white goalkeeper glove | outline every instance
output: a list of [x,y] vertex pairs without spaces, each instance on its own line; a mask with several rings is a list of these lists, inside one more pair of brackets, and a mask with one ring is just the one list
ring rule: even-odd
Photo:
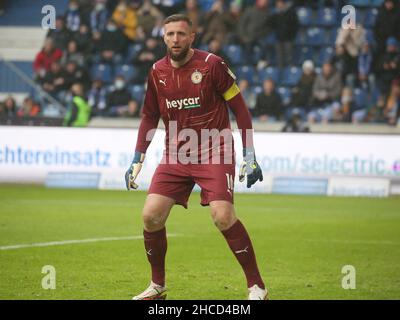
[[145,153],[135,152],[134,158],[129,168],[125,174],[125,178],[126,186],[127,190],[133,189],[137,189],[139,187],[138,186],[135,182],[136,179],[142,167],[142,164],[145,158]]

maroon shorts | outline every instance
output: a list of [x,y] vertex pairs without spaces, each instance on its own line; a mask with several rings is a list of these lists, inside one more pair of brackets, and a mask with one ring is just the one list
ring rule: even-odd
[[179,204],[187,208],[187,203],[190,195],[195,184],[199,185],[201,189],[201,205],[206,206],[212,201],[219,200],[225,200],[233,203],[234,180],[235,174],[235,164],[178,164],[160,164],[157,168],[153,176],[148,193],[164,195],[173,199]]

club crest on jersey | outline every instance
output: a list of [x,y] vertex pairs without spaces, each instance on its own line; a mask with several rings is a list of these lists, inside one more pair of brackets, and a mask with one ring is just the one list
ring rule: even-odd
[[199,84],[202,80],[202,73],[196,70],[196,71],[192,73],[191,77],[191,81],[195,84]]

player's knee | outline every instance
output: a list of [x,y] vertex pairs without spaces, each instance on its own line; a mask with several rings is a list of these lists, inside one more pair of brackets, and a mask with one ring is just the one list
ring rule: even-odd
[[157,231],[163,228],[165,223],[164,219],[162,214],[155,211],[144,210],[142,215],[143,219],[144,227],[146,230],[151,232],[153,231]]
[[232,209],[230,208],[222,207],[220,208],[216,208],[212,209],[212,216],[214,223],[220,231],[221,230],[226,230],[228,229],[235,223],[236,219],[235,215]]

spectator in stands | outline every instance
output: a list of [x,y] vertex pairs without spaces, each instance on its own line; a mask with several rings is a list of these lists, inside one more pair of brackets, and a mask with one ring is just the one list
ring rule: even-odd
[[[379,9],[376,19],[374,27],[374,31],[375,39],[377,43],[377,51],[378,55],[385,51],[385,44],[388,38],[393,37],[400,37],[400,32],[399,28],[400,22],[400,16],[399,7],[394,0],[384,0],[383,4]],[[380,59],[379,55],[376,59]]]
[[308,132],[310,131],[309,127],[305,124],[303,119],[301,115],[297,112],[295,111],[287,121],[282,129],[282,132]]
[[99,60],[108,63],[113,63],[115,64],[121,62],[123,56],[127,47],[127,40],[121,31],[114,22],[113,20],[110,20],[107,25],[106,29],[103,33],[99,43],[98,47],[101,56]]
[[229,17],[224,10],[224,0],[216,0],[213,4],[210,11],[205,14],[204,21],[204,33],[201,39],[202,44],[206,44],[212,39],[216,39],[220,41],[220,42],[224,42],[228,33],[230,24]]
[[327,62],[330,62],[336,71],[339,72],[341,77],[342,83],[348,84],[349,86],[353,86],[354,75],[353,74],[358,70],[354,71],[354,63],[355,62],[351,61],[350,57],[346,52],[345,48],[341,45],[337,45],[335,49],[335,52],[334,56]]
[[68,7],[65,13],[66,28],[71,32],[76,32],[78,31],[81,24],[81,14],[79,6],[79,2],[76,0],[70,0],[68,6]]
[[257,96],[256,103],[254,110],[254,116],[258,118],[258,120],[262,122],[278,120],[284,113],[282,101],[280,96],[275,89],[275,82],[271,79],[266,79],[263,83],[263,91]]
[[188,16],[191,20],[193,25],[192,30],[196,33],[196,37],[195,42],[200,38],[203,32],[203,21],[204,17],[203,13],[199,7],[198,2],[197,0],[186,0],[185,3],[185,9],[182,13]]
[[386,121],[389,125],[396,125],[399,119],[400,107],[400,78],[396,78],[398,79],[393,80],[391,85],[390,92],[383,111],[383,114]]
[[78,51],[78,47],[76,41],[71,39],[68,43],[67,48],[64,52],[62,57],[61,62],[62,65],[66,65],[68,61],[73,61],[80,67],[84,67],[86,62],[84,54]]
[[268,0],[256,0],[255,4],[246,8],[240,19],[238,27],[238,31],[240,40],[245,50],[245,54],[247,55],[247,61],[251,60],[253,52],[253,47],[257,44],[262,46],[261,40],[270,32],[270,28],[267,28],[267,23],[270,16],[270,10],[268,4]]
[[109,13],[106,6],[106,0],[95,0],[95,4],[90,14],[90,26],[94,39],[100,39],[101,35],[101,33],[105,30],[109,17]]
[[65,79],[66,75],[59,61],[54,61],[51,66],[51,71],[47,72],[43,80],[42,85],[43,89],[53,97],[58,100],[62,100],[64,96],[64,91],[68,89],[68,86]]
[[296,7],[309,7],[314,10],[318,9],[319,1],[309,0],[294,0],[294,3]]
[[84,24],[81,24],[81,25],[78,32],[73,34],[71,38],[73,40],[77,43],[78,51],[82,53],[84,55],[85,59],[89,58],[92,51],[93,45],[92,36],[90,31],[88,25]]
[[78,66],[76,62],[74,61],[68,61],[65,67],[65,72],[64,74],[65,82],[67,89],[70,89],[73,84],[76,83],[80,83],[83,87],[84,91],[86,91],[90,86],[90,78],[88,74],[84,68]]
[[399,46],[398,41],[393,37],[387,38],[386,47],[386,51],[382,57],[379,63],[378,68],[378,80],[379,78],[378,85],[381,93],[387,95],[390,90],[391,82],[399,75],[400,69],[400,59]]
[[309,112],[311,107],[311,102],[313,87],[315,81],[316,75],[314,68],[314,63],[310,60],[305,60],[302,66],[303,71],[301,77],[296,85],[292,90],[291,108],[289,108],[286,115],[287,119],[291,118],[294,112],[298,114],[301,118],[305,118],[307,112]]
[[103,83],[101,79],[94,79],[93,83],[92,81],[92,86],[89,92],[88,97],[88,102],[91,108],[93,117],[94,116],[106,116],[106,109],[107,105],[106,103],[107,91],[105,87],[104,88]]
[[332,118],[333,121],[342,122],[349,122],[353,118],[355,123],[361,122],[365,116],[366,112],[365,113],[366,108],[359,108],[355,105],[353,95],[353,91],[351,87],[344,87],[342,91],[341,100],[341,105],[339,109],[334,114]]
[[40,106],[30,97],[26,97],[23,102],[23,105],[18,109],[17,114],[18,117],[35,117],[39,115],[40,113]]
[[14,98],[10,96],[9,96],[4,100],[3,105],[3,115],[6,117],[14,117],[16,114],[17,107],[16,102]]
[[256,97],[254,92],[251,89],[248,80],[244,79],[240,79],[238,83],[238,86],[243,97],[245,101],[247,106],[249,109],[252,114],[255,107],[256,101]]
[[84,24],[88,26],[90,26],[90,16],[94,6],[96,0],[78,0],[79,4],[79,9],[81,16],[81,25]]
[[140,51],[135,59],[134,58],[133,64],[137,66],[138,72],[136,78],[134,82],[142,84],[144,83],[147,77],[148,71],[154,63],[158,60],[164,55],[165,51],[163,47],[160,44],[157,38],[151,37],[145,40],[145,46]]
[[141,4],[141,0],[120,0],[117,6],[112,15],[112,20],[116,23],[117,27],[121,29],[123,33],[130,41],[134,41],[136,39],[138,22],[137,11]]
[[39,79],[43,78],[45,76],[46,72],[50,71],[52,63],[58,61],[62,58],[63,53],[60,49],[55,47],[52,39],[47,37],[44,43],[44,46],[41,51],[37,54],[33,64],[33,68],[36,74]]
[[69,32],[66,28],[64,18],[63,16],[58,16],[56,19],[56,29],[49,29],[47,36],[47,38],[49,38],[53,39],[54,45],[56,47],[62,49],[60,50],[65,50],[67,46],[68,41],[70,37]]
[[373,123],[384,123],[385,121],[383,113],[383,111],[385,107],[386,101],[386,97],[383,95],[379,95],[375,104],[371,105],[371,106],[367,111],[366,117],[364,118],[364,122]]
[[226,55],[225,54],[223,50],[221,41],[217,39],[211,39],[208,45],[208,52],[212,53],[221,57],[226,62],[228,66],[232,66],[231,62],[228,56]]
[[7,0],[0,0],[0,16],[2,16],[4,14],[5,10],[5,1]]
[[362,46],[361,51],[358,57],[358,85],[364,89],[370,91],[375,88],[375,76],[372,71],[373,63],[373,56],[371,50],[371,46],[369,42],[365,41]]
[[158,16],[157,18],[156,16],[156,21],[154,26],[151,31],[151,36],[154,37],[162,38],[163,34],[164,26],[163,22],[164,20],[163,16]]
[[184,1],[180,0],[152,0],[153,4],[162,12],[164,16],[168,16],[182,11],[184,8]]
[[86,127],[90,119],[91,109],[89,105],[85,99],[85,95],[83,85],[76,83],[71,86],[71,91],[73,98],[70,105],[67,113],[64,119],[64,126],[82,127]]
[[312,123],[321,121],[325,123],[333,119],[333,115],[341,107],[339,102],[341,93],[342,85],[340,74],[333,67],[331,63],[328,62],[323,65],[321,74],[317,76],[313,86],[312,97],[313,98],[312,107],[315,109],[308,113],[308,121]]
[[342,71],[342,75],[343,79],[348,86],[354,87],[355,77],[357,73],[357,69],[358,57],[361,51],[362,46],[366,39],[366,32],[362,25],[358,24],[355,29],[347,28],[340,28],[336,40],[336,47],[342,47],[344,50],[345,67]]
[[137,101],[133,98],[126,85],[126,82],[123,76],[117,76],[114,83],[114,87],[112,91],[108,94],[107,99],[107,105],[108,115],[113,116],[123,116],[134,117],[138,116],[139,112],[139,106]]
[[137,12],[138,18],[138,28],[140,27],[143,33],[147,36],[151,36],[152,31],[156,24],[158,20],[163,20],[164,18],[161,12],[153,5],[151,0],[144,0],[142,5]]
[[297,16],[296,11],[293,5],[285,0],[277,0],[275,6],[275,13],[271,17],[269,23],[272,28],[276,34],[277,39],[275,47],[278,67],[281,71],[283,67],[293,65],[293,52],[294,40],[299,29],[299,22]]
[[370,106],[366,104],[364,105],[356,104],[354,100],[353,90],[349,87],[345,87],[342,92],[340,113],[341,119],[337,119],[346,122],[350,122],[350,121],[354,124],[358,124],[366,121],[368,113],[370,109]]

